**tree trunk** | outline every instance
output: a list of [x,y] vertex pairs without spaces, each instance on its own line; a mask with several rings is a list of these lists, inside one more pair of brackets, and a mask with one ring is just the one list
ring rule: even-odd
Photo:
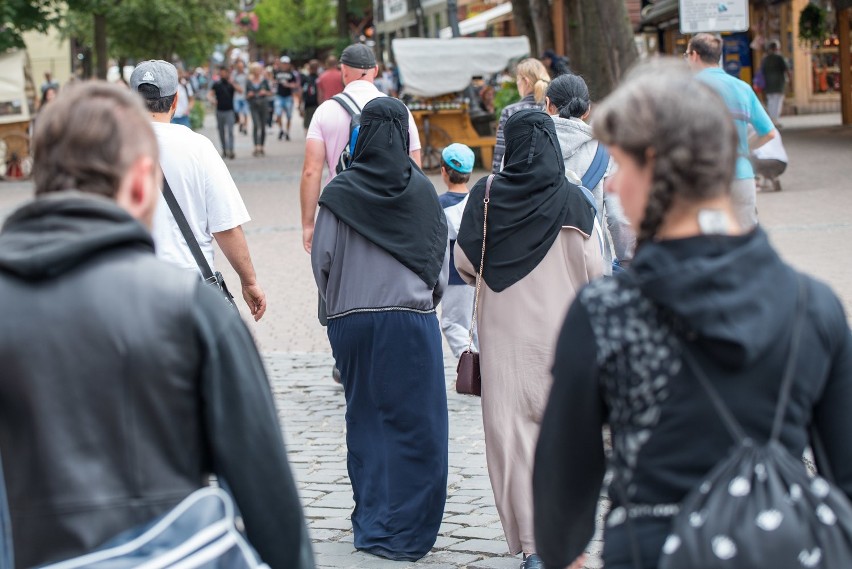
[[107,50],[106,25],[106,14],[94,14],[94,35],[96,66],[96,74],[97,78],[105,80],[107,76],[108,61]]
[[[531,17],[536,36],[535,52],[532,57],[539,57],[543,51],[554,47],[553,32],[553,24],[550,6],[547,0],[529,0]],[[553,0],[557,2],[563,0]]]
[[634,35],[625,3],[621,0],[572,0],[568,5],[566,11],[569,23],[568,34],[568,44],[572,68],[576,72],[584,76],[588,83],[592,99],[597,102],[608,95],[617,85],[621,78],[639,56],[634,41]]
[[350,40],[348,10],[348,0],[337,0],[337,12],[336,19],[338,31],[338,37],[347,40]]
[[529,0],[516,0],[512,3],[514,22],[515,26],[519,35],[525,36],[529,39],[530,45],[531,55],[536,56],[541,54],[535,52],[538,47],[536,32],[533,23],[530,7]]

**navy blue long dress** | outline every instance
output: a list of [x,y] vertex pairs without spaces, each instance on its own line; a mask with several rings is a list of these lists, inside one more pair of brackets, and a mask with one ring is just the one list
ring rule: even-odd
[[336,177],[323,191],[312,243],[312,267],[328,313],[328,335],[345,390],[348,458],[347,462],[355,503],[352,519],[355,548],[393,560],[417,560],[429,552],[437,537],[445,505],[448,468],[448,418],[440,326],[434,310],[446,288],[449,270],[446,221],[433,186],[407,155],[407,111],[399,100],[383,98],[369,102],[362,111],[360,132],[351,167]]

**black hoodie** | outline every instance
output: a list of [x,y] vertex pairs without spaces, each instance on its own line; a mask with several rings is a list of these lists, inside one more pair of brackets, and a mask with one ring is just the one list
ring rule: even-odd
[[11,517],[16,568],[30,567],[83,554],[123,531],[150,521],[203,485],[211,472],[227,481],[245,521],[248,538],[272,569],[313,567],[309,543],[266,375],[248,330],[220,296],[195,275],[157,260],[149,232],[111,200],[83,193],[67,192],[33,201],[11,215],[0,234],[0,442]]
[[[583,551],[592,535],[605,464],[600,430],[605,423],[611,427],[614,451],[612,464],[631,504],[677,504],[728,452],[733,442],[690,369],[683,364],[681,352],[689,349],[751,437],[759,441],[768,439],[789,345],[797,295],[798,274],[778,257],[760,228],[749,234],[735,237],[698,237],[645,244],[636,254],[630,275],[593,282],[581,292],[569,312],[557,346],[554,368],[554,384],[543,422],[536,457],[534,488],[537,545],[547,567],[564,567]],[[852,498],[852,383],[852,337],[839,299],[824,285],[806,277],[808,297],[797,373],[780,440],[792,453],[801,454],[808,441],[808,428],[812,421],[823,440],[838,485]],[[671,519],[641,518],[635,524],[646,566],[654,568]],[[608,568],[633,567],[624,524],[606,530],[603,560]],[[611,491],[614,507],[622,503],[620,492]]]
[[150,233],[139,223],[112,201],[95,195],[76,192],[64,192],[58,195],[48,196],[33,201],[13,213],[6,221],[0,237],[0,271],[32,282],[55,278],[104,253],[117,250],[153,253],[154,246]]

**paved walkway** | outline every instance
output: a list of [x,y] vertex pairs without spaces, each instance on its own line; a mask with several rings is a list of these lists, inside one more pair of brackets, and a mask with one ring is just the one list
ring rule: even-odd
[[[308,256],[302,249],[299,219],[298,188],[304,142],[300,126],[294,124],[292,142],[277,141],[272,130],[265,158],[251,158],[251,137],[237,135],[237,159],[227,162],[254,219],[245,227],[260,282],[268,294],[269,308],[262,322],[249,324],[266,359],[320,567],[421,567],[517,569],[521,561],[508,556],[487,476],[479,399],[456,395],[452,389],[455,361],[448,361],[447,381],[450,416],[450,464],[449,495],[444,522],[435,550],[417,564],[389,562],[354,551],[349,517],[353,503],[346,468],[343,393],[330,379],[331,360],[324,330],[316,321],[316,294]],[[782,179],[783,192],[757,196],[761,222],[784,257],[796,266],[824,279],[840,294],[848,310],[852,309],[852,266],[847,262],[852,250],[852,199],[846,171],[852,146],[852,129],[836,128],[836,116],[785,117],[783,135],[792,163]],[[30,183],[0,183],[0,220],[33,194]],[[220,261],[219,266],[229,283],[239,283],[230,268]],[[212,121],[203,132],[216,142]],[[586,567],[600,568],[600,560],[593,557]],[[432,178],[440,191],[440,179]],[[474,180],[485,173],[476,171]]]
[[[349,568],[420,567],[425,568],[518,569],[521,560],[509,556],[496,509],[485,465],[483,433],[478,398],[458,395],[453,390],[454,362],[447,361],[448,401],[450,420],[450,436],[448,498],[439,538],[433,551],[417,563],[388,561],[355,550],[349,516],[354,505],[346,467],[345,425],[344,418],[345,408],[342,389],[330,379],[332,360],[327,353],[280,353],[266,355],[266,362],[285,431],[290,458],[299,487],[319,567]],[[587,565],[590,569],[600,567],[599,559],[593,559]]]

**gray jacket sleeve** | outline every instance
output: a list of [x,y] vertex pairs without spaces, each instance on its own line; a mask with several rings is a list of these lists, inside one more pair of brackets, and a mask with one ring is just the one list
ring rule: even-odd
[[450,257],[449,240],[446,250],[441,272],[437,283],[433,293],[433,305],[436,306],[440,303],[448,285],[449,273],[449,261]]
[[316,283],[322,298],[326,299],[330,270],[334,257],[336,245],[339,221],[328,208],[320,207],[315,224],[311,250],[311,262]]
[[212,472],[225,481],[232,493],[244,521],[248,540],[271,569],[312,569],[314,565],[312,549],[268,380],[259,354],[248,330],[240,318],[210,286],[199,283],[192,315],[201,346],[203,362],[200,377],[203,417],[210,455]]
[[628,262],[632,260],[636,242],[636,235],[629,221],[626,217],[618,196],[604,191],[603,197],[604,201],[604,209],[606,216],[606,222],[613,242],[615,257],[622,263]]

